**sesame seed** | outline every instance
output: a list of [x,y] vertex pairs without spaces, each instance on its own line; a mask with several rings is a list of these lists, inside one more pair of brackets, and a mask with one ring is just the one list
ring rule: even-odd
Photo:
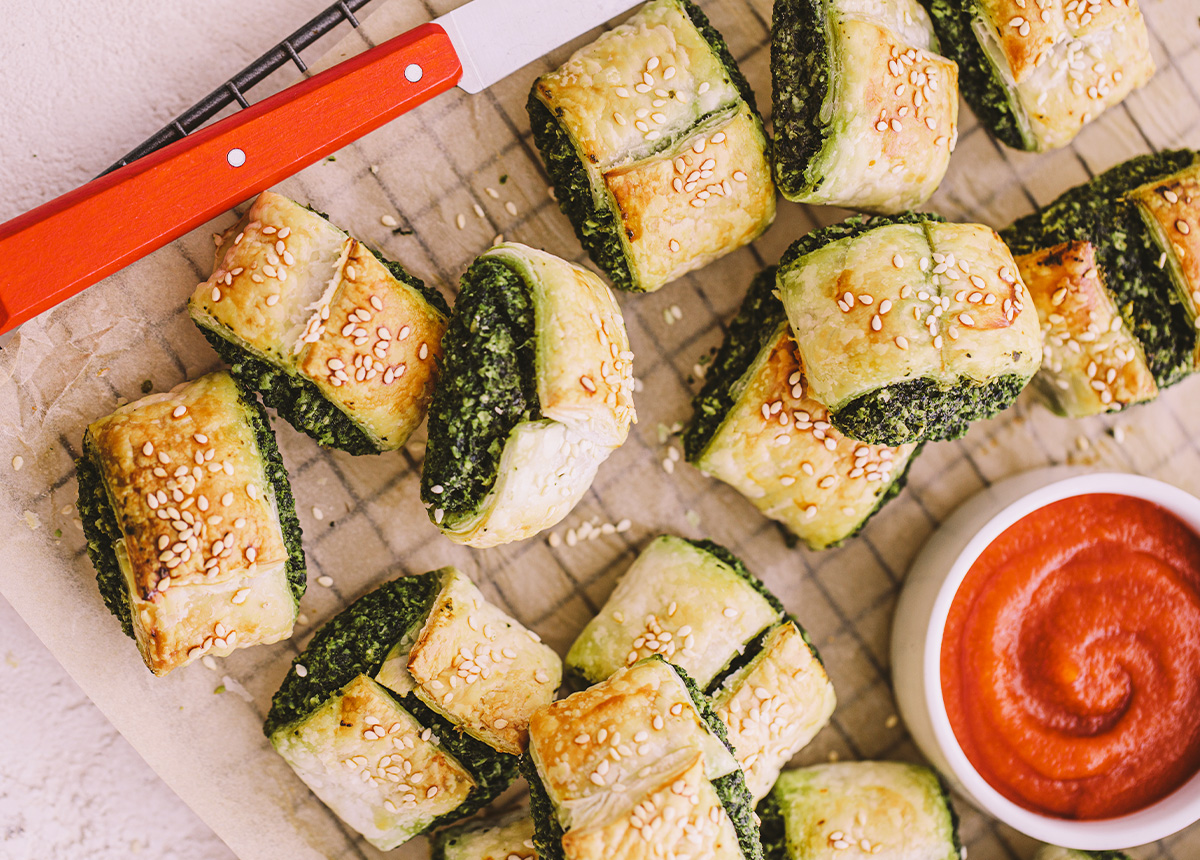
[[902,256],[898,253],[893,256],[892,261],[894,267],[899,269],[904,267],[905,262]]
[[182,405],[178,405],[172,412],[172,417],[177,419],[182,417],[186,414],[187,410],[186,406]]
[[380,220],[382,225],[389,228],[394,228],[398,226],[398,222],[395,217],[389,214],[384,214]]
[[465,228],[466,221],[465,217],[462,213],[458,213],[455,218],[455,222],[457,229],[461,230]]
[[320,586],[328,588],[334,584],[334,580],[329,575],[323,575],[317,578],[317,582]]
[[1185,220],[1180,219],[1175,222],[1175,228],[1182,234],[1187,236],[1190,232],[1190,226]]

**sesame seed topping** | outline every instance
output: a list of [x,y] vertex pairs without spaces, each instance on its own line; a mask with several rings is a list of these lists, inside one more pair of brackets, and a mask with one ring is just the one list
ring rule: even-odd
[[177,419],[183,417],[187,412],[187,408],[183,405],[178,405],[172,412],[172,417]]

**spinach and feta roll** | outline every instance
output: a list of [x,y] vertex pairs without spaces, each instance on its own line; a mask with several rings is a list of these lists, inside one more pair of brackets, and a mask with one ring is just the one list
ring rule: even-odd
[[830,423],[849,438],[880,446],[962,437],[973,420],[990,417],[1010,405],[1039,367],[1042,346],[1037,316],[1009,250],[993,230],[983,225],[948,223],[935,216],[913,213],[893,217],[855,218],[807,234],[787,249],[776,279],[804,369],[808,395],[828,409]]
[[1038,310],[1045,340],[1043,366],[1036,385],[1049,406],[1062,415],[1078,417],[1115,410],[1156,397],[1158,391],[1183,379],[1195,369],[1200,349],[1196,326],[1200,297],[1200,242],[1195,235],[1200,229],[1200,154],[1189,149],[1136,157],[1068,191],[1042,209],[1017,221],[1002,233],[1014,252]]
[[767,860],[831,860],[845,856],[848,848],[853,856],[877,855],[925,860],[964,860],[966,854],[957,833],[958,818],[949,800],[948,791],[935,772],[923,766],[893,762],[858,762],[822,765],[785,771],[758,810],[762,823],[762,839]]
[[1136,0],[1103,3],[1096,0],[1042,0],[1031,6],[1024,0],[922,0],[929,10],[944,52],[958,63],[963,96],[981,122],[1000,140],[1017,149],[1039,151],[1066,146],[1084,125],[1146,83],[1154,73],[1146,26]]
[[619,669],[656,654],[684,670],[704,690],[746,651],[747,647],[784,616],[783,606],[739,559],[719,544],[663,535],[650,542],[622,577],[598,615],[585,626],[567,654],[566,667],[590,685],[604,680]]
[[1097,264],[1095,247],[1087,242],[1070,242],[1016,258],[1040,318],[1043,336],[1042,367],[1034,379],[1034,388],[1054,411],[1068,417],[1080,417],[1118,410],[1132,404],[1155,399],[1159,390],[1140,343],[1127,329]]
[[277,751],[322,801],[380,850],[389,850],[422,832],[470,815],[504,791],[516,775],[517,757],[527,744],[529,719],[535,710],[551,702],[561,681],[560,659],[531,632],[486,600],[470,580],[452,567],[394,580],[360,598],[317,632],[275,695],[263,730]]
[[442,830],[432,838],[431,860],[538,860],[534,845],[534,824],[527,809],[498,821],[474,821]]
[[828,722],[836,706],[836,694],[819,655],[804,629],[790,616],[770,629],[748,653],[750,659],[726,677],[711,694],[714,710],[725,726],[752,796],[758,801],[770,791],[785,764],[812,740]]
[[218,238],[213,274],[193,293],[188,306],[193,320],[243,384],[260,392],[265,402],[297,428],[325,445],[360,454],[399,449],[423,419],[432,394],[449,309],[440,295],[396,264],[383,259],[312,210],[270,191],[260,194],[239,222]]
[[530,746],[520,766],[530,786],[536,850],[541,860],[649,860],[660,857],[762,860],[762,851],[750,796],[721,724],[700,692],[683,671],[655,656],[621,669],[606,681],[535,712],[530,723]]
[[1131,856],[1121,851],[1086,851],[1045,845],[1035,854],[1033,860],[1132,860]]
[[902,489],[908,469],[920,446],[909,444],[892,447],[852,441],[830,424],[828,410],[809,395],[807,378],[783,306],[776,293],[776,267],[770,267],[756,276],[693,404],[694,414],[682,437],[688,462],[737,489],[766,516],[781,523],[813,550],[834,546],[860,531],[867,520]]
[[757,238],[775,217],[775,195],[768,159],[768,144],[752,93],[720,36],[697,6],[687,0],[653,0],[626,22],[575,53],[562,67],[536,80],[527,104],[533,135],[561,206],[587,252],[618,288],[649,292]]
[[929,16],[915,0],[885,0],[869,4],[858,0],[775,0],[771,45],[774,139],[773,161],[776,183],[786,199],[802,202],[837,205],[874,212],[893,213],[917,206],[929,198],[944,177],[957,139],[958,71],[955,63],[941,55]]
[[289,638],[306,581],[305,561],[289,483],[264,410],[228,373],[218,372],[126,405],[87,426],[77,467],[79,511],[102,598],[128,635],[134,638],[145,663],[155,675],[163,675],[204,655],[225,656],[237,649]]
[[484,548],[525,538],[559,522],[587,492],[601,463],[624,442],[634,419],[632,355],[622,315],[611,290],[592,272],[546,253],[515,243],[504,243],[479,256],[463,276],[455,310],[443,343],[445,367],[430,410],[429,438],[422,476],[422,498],[433,521],[452,541]]

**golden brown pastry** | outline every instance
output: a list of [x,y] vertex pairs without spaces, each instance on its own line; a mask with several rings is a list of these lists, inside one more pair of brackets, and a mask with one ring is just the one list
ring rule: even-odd
[[289,486],[264,412],[228,373],[210,374],[163,394],[150,395],[93,422],[86,431],[78,467],[81,513],[103,598],[136,642],[149,669],[159,676],[206,655],[225,656],[240,648],[275,642],[290,636],[305,581],[305,568]]
[[627,21],[575,53],[564,65],[536,80],[528,104],[533,133],[562,208],[591,257],[619,289],[649,292],[755,239],[773,222],[775,199],[762,123],[755,109],[753,95],[721,39],[700,10],[688,0],[653,0]]
[[779,0],[774,4],[771,52],[775,136],[773,161],[776,181],[785,198],[800,202],[836,205],[873,212],[894,213],[920,205],[933,194],[946,172],[957,139],[958,68],[941,54],[928,14],[916,0],[889,0],[867,3],[856,0]]
[[265,401],[296,427],[325,444],[355,453],[371,453],[399,448],[423,419],[432,394],[448,312],[440,296],[395,264],[386,262],[313,211],[270,191],[260,194],[242,219],[219,239],[212,277],[198,287],[188,304],[191,317],[244,384],[261,392]]
[[930,0],[930,13],[945,53],[958,62],[963,83],[963,95],[981,122],[997,137],[1014,148],[1037,151],[1067,146],[1083,126],[1150,80],[1154,72],[1145,23],[1136,0],[990,0]]

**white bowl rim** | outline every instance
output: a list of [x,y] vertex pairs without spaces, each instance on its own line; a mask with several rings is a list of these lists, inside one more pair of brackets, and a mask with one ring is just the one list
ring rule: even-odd
[[[930,616],[922,657],[926,708],[937,743],[956,781],[979,806],[1019,831],[1044,842],[1082,850],[1111,850],[1154,842],[1178,831],[1200,819],[1200,771],[1166,797],[1140,810],[1112,819],[1081,820],[1058,818],[1028,810],[1003,796],[978,773],[963,751],[951,727],[941,688],[941,646],[951,603],[972,564],[985,548],[1010,526],[1035,510],[1062,499],[1087,494],[1116,494],[1150,501],[1173,513],[1200,535],[1200,499],[1168,483],[1136,474],[1116,472],[1092,472],[1056,480],[1027,493],[992,515],[959,552],[938,590]],[[1013,477],[1028,480],[1028,472]]]

